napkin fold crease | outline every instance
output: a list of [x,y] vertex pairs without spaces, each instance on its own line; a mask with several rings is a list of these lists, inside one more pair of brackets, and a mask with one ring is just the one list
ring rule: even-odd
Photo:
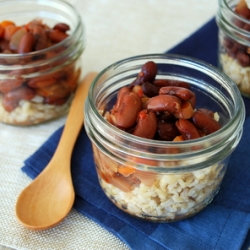
[[[148,249],[161,250],[165,249],[174,250],[207,250],[216,249],[235,250],[246,249],[250,244],[250,238],[248,234],[250,227],[250,170],[249,172],[250,159],[248,142],[250,141],[250,120],[249,116],[250,108],[250,99],[244,98],[247,116],[245,121],[243,137],[235,151],[233,152],[226,175],[222,183],[221,190],[210,204],[202,211],[196,215],[188,219],[182,221],[171,223],[152,223],[134,218],[121,211],[115,206],[111,202],[105,195],[99,185],[94,165],[91,144],[83,127],[76,143],[71,161],[73,182],[76,194],[74,206],[75,209],[111,232],[125,242],[132,250]],[[216,66],[217,64],[217,28],[214,17],[192,35],[166,53],[172,53],[186,55],[200,59]],[[63,127],[61,127],[51,135],[49,139],[32,155],[25,161],[22,169],[29,177],[34,178],[40,173],[50,160],[55,150],[61,135]]]

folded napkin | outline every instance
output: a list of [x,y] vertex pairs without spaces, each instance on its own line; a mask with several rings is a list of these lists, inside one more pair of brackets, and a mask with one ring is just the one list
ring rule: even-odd
[[[250,120],[249,116],[250,106],[249,100],[245,100],[248,115],[245,122],[243,138],[232,156],[220,191],[213,201],[203,211],[189,219],[173,223],[152,223],[139,220],[128,215],[121,211],[112,204],[100,188],[94,166],[91,145],[83,127],[76,143],[72,159],[72,174],[76,197],[74,208],[100,225],[110,231],[121,239],[132,249],[150,249],[158,250],[162,249],[195,250],[228,249],[232,250],[240,249],[244,249],[248,246],[249,242],[244,242],[247,237],[250,226],[250,172],[248,167],[250,164],[250,158],[248,144],[250,140]],[[187,55],[201,59],[215,65],[217,64],[217,28],[214,18],[191,36],[169,51],[173,53]],[[39,174],[49,161],[54,152],[59,140],[63,128],[60,128],[30,157],[25,162],[25,166],[21,169],[33,179]]]

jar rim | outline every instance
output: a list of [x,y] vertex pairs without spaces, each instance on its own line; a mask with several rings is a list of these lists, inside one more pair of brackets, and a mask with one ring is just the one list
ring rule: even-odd
[[[242,117],[245,117],[245,110],[244,103],[242,99],[241,95],[237,87],[233,81],[229,77],[214,66],[203,61],[191,57],[174,54],[146,54],[142,55],[135,56],[121,60],[110,65],[101,71],[96,77],[93,81],[90,87],[88,95],[89,104],[94,111],[99,120],[106,125],[117,134],[125,138],[129,138],[130,140],[138,143],[139,142],[146,145],[159,145],[163,146],[170,145],[168,146],[187,145],[192,146],[198,143],[206,141],[211,138],[214,138],[221,134],[225,133],[231,125],[239,120],[239,114],[240,112]],[[97,83],[101,76],[111,69],[115,69],[124,64],[130,61],[145,59],[145,60],[149,60],[150,57],[150,60],[158,59],[162,58],[164,60],[168,59],[173,61],[173,60],[177,59],[177,62],[182,63],[186,66],[190,66],[194,67],[199,65],[200,69],[208,71],[212,74],[216,79],[218,74],[224,81],[230,83],[228,86],[234,94],[234,99],[236,102],[235,106],[236,110],[228,123],[219,130],[209,135],[197,139],[182,141],[181,142],[175,141],[161,141],[149,139],[138,137],[123,131],[109,123],[97,110],[93,101],[93,97],[94,89]]]

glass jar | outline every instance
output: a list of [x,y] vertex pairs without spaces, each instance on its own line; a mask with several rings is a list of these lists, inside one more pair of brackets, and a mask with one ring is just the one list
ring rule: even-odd
[[[55,30],[54,26],[59,23],[63,23],[69,26],[69,30],[66,31],[67,37],[61,41],[59,35],[54,36],[54,43],[47,41],[47,46],[32,52],[14,53],[10,52],[6,53],[6,47],[4,50],[4,41],[3,34],[0,40],[1,47],[0,52],[0,122],[15,125],[32,125],[54,119],[66,114],[68,110],[77,85],[81,77],[81,55],[85,47],[85,40],[83,23],[79,14],[75,8],[66,2],[59,0],[25,0],[23,1],[15,0],[0,1],[0,27],[6,20],[13,22],[17,26],[26,30],[29,23],[33,21],[43,25],[45,32],[52,34],[51,30]],[[64,28],[59,27],[59,31]],[[35,39],[40,39],[38,35]]]
[[[209,204],[218,191],[226,170],[231,154],[237,145],[242,135],[242,128],[245,116],[244,104],[238,89],[231,79],[214,67],[193,59],[175,55],[159,54],[153,54],[134,57],[118,62],[108,67],[101,72],[92,83],[85,106],[85,127],[87,134],[92,142],[93,154],[100,185],[107,196],[117,207],[133,216],[151,221],[162,222],[171,222],[187,218],[197,213]],[[191,86],[191,90],[197,95],[197,108],[201,107],[217,111],[220,118],[220,122],[223,126],[220,130],[207,136],[192,140],[182,141],[161,141],[141,138],[130,134],[112,125],[104,117],[105,109],[110,109],[115,102],[117,93],[120,88],[128,85],[135,79],[141,68],[148,61],[154,61],[158,67],[157,79],[165,79],[188,82]]]
[[250,20],[247,19],[239,15],[239,11],[240,10],[236,11],[237,6],[241,0],[219,0],[219,8],[216,16],[216,20],[219,30],[218,35],[219,41],[218,56],[219,66],[237,85],[241,93],[246,97],[250,97],[250,27]]

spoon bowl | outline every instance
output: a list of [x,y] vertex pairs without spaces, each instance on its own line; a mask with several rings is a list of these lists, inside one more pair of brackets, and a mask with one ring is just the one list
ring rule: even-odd
[[44,230],[52,227],[56,225],[64,219],[70,211],[74,202],[75,194],[71,176],[71,157],[75,142],[82,126],[84,117],[83,106],[87,96],[89,87],[92,81],[97,74],[95,72],[91,72],[84,78],[83,83],[79,85],[72,103],[69,112],[60,140],[57,148],[50,162],[40,174],[20,194],[17,200],[16,207],[16,216],[19,222],[27,228],[34,230]]

